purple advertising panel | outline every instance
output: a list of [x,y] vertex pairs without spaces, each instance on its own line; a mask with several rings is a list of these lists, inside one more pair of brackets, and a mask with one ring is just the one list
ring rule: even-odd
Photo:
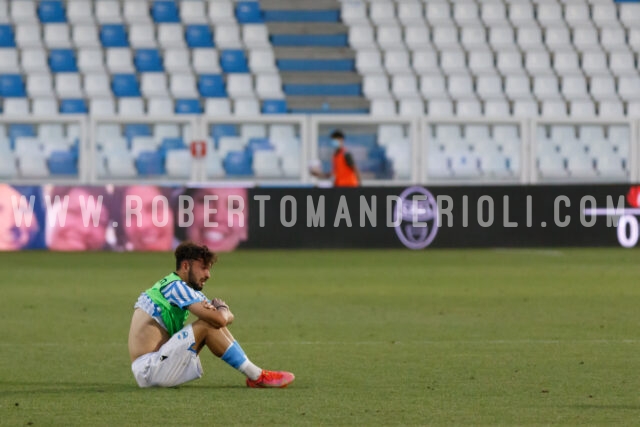
[[628,185],[483,186],[449,187],[369,187],[342,189],[306,188],[270,188],[186,187],[142,185],[118,186],[14,186],[0,183],[0,250],[47,249],[58,251],[171,251],[180,241],[189,240],[204,244],[215,252],[226,252],[241,248],[404,248],[415,250],[442,248],[599,246],[636,247],[640,238],[640,186]]

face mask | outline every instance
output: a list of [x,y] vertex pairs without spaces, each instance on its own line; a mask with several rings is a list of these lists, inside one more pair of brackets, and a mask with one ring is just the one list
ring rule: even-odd
[[340,141],[337,139],[331,139],[331,146],[336,149],[340,147]]

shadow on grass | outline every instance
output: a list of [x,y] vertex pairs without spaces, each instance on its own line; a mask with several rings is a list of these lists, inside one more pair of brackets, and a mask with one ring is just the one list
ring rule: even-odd
[[[37,394],[71,394],[112,393],[133,392],[141,390],[134,382],[130,383],[120,383],[116,384],[72,382],[0,382],[0,397]],[[147,391],[164,390],[170,389],[175,390],[202,389],[207,390],[243,390],[248,388],[244,383],[232,384],[207,384],[189,383],[176,387],[164,388],[158,387],[143,389]]]

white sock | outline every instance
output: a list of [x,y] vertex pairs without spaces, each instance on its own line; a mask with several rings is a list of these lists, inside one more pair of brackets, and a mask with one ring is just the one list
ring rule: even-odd
[[262,369],[254,364],[248,359],[240,365],[237,369],[248,377],[252,380],[256,380],[261,376]]

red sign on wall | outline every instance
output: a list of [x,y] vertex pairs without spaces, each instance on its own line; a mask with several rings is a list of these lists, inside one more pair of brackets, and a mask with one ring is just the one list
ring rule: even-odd
[[192,156],[195,158],[204,158],[206,155],[207,148],[206,143],[205,141],[192,141],[190,145],[191,151]]

